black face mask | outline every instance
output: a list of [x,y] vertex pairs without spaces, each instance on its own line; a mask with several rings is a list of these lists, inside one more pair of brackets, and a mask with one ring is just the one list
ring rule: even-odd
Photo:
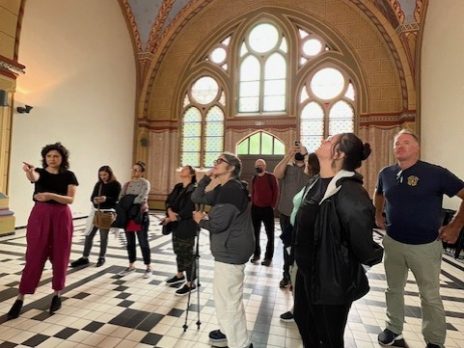
[[263,168],[259,167],[255,167],[256,174],[257,172],[258,174],[263,173],[264,169],[263,171]]
[[304,157],[305,159],[304,155],[298,152],[299,153],[295,153],[294,157],[295,161],[304,161]]

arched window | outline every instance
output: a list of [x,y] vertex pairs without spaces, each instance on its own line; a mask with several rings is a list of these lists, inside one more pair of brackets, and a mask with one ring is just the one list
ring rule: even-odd
[[353,132],[354,128],[354,110],[355,92],[352,81],[340,69],[332,67],[323,67],[308,75],[305,83],[300,92],[300,137],[303,144],[307,147],[310,152],[315,151],[323,139],[330,135],[345,132]]
[[276,25],[269,23],[257,23],[246,35],[240,47],[238,72],[239,70],[238,97],[238,110],[239,114],[255,113],[268,113],[283,112],[286,110],[287,100],[286,92],[287,84],[287,53],[288,49],[287,45],[287,41],[282,32]]
[[285,146],[280,140],[273,136],[265,132],[260,131],[248,137],[239,143],[237,147],[236,151],[238,155],[253,155],[257,154],[268,155],[281,155],[285,154]]
[[193,82],[189,88],[184,99],[182,125],[181,166],[190,165],[196,167],[211,167],[215,158],[223,151],[224,135],[224,114],[223,110],[225,97],[222,89],[214,78],[210,76],[202,76]]

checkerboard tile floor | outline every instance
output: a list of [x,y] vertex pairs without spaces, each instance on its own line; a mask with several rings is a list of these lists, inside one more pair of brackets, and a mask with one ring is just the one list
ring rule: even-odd
[[[69,269],[66,288],[63,294],[63,308],[53,315],[47,314],[51,296],[51,266],[47,263],[40,285],[35,294],[27,297],[21,316],[16,320],[6,321],[5,315],[14,301],[21,272],[24,262],[25,243],[24,231],[20,230],[13,236],[0,239],[0,347],[166,347],[208,347],[208,332],[217,328],[212,292],[213,261],[210,255],[207,231],[202,231],[200,238],[200,293],[192,293],[186,332],[184,328],[187,298],[174,296],[175,288],[166,286],[165,280],[176,272],[175,258],[172,251],[171,236],[162,236],[157,219],[152,215],[150,231],[150,243],[153,261],[153,273],[150,279],[143,279],[143,263],[138,261],[138,271],[122,278],[116,274],[127,266],[124,234],[110,236],[106,262],[102,267],[95,268],[99,247],[99,236],[95,237],[90,266],[78,269]],[[276,252],[271,267],[247,264],[244,299],[248,323],[254,347],[302,347],[298,331],[294,322],[287,323],[280,321],[279,316],[292,307],[292,296],[288,289],[279,289],[278,284],[281,277],[282,245],[276,237]],[[378,347],[377,334],[384,328],[385,312],[385,277],[382,265],[377,265],[369,271],[371,290],[369,294],[354,304],[351,310],[345,336],[346,347],[355,348]],[[443,298],[447,316],[447,347],[464,347],[464,266],[445,254],[441,278]],[[413,348],[426,346],[421,336],[420,301],[414,279],[410,274],[406,290],[406,321],[404,335],[409,347]],[[84,220],[76,220],[71,260],[81,257],[84,239]],[[198,308],[200,316],[201,325],[197,328]]]

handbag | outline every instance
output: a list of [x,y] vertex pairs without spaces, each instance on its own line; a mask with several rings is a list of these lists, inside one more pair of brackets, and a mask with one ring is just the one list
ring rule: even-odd
[[[98,228],[101,229],[110,229],[113,223],[116,219],[116,213],[113,211],[109,211],[101,210],[100,208],[100,204],[98,204],[97,209],[94,214],[93,225]],[[101,183],[100,186],[98,196],[101,196],[102,187]]]

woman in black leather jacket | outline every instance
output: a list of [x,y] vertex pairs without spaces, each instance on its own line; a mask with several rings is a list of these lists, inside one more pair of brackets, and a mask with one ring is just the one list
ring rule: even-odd
[[371,153],[370,144],[364,143],[354,133],[343,133],[327,138],[316,151],[320,166],[320,174],[312,178],[306,187],[295,196],[292,217],[296,232],[294,239],[295,260],[298,266],[298,270],[295,287],[294,317],[299,329],[305,347],[323,347],[340,348],[344,347],[343,337],[348,315],[352,302],[364,296],[370,290],[363,265],[371,266],[381,261],[384,250],[373,241],[372,236],[374,225],[374,208],[368,195],[362,184],[362,177],[355,171]]
[[[169,227],[172,232],[173,251],[176,255],[177,269],[177,273],[166,281],[168,285],[186,282],[183,287],[176,291],[176,296],[183,296],[196,289],[194,282],[195,276],[193,268],[193,250],[198,226],[194,220],[192,213],[195,209],[195,206],[191,199],[192,192],[194,191],[196,184],[196,173],[194,168],[189,165],[185,165],[181,170],[179,174],[181,182],[175,185],[173,189],[166,199],[166,213],[167,217],[163,220],[163,224]],[[187,279],[183,276],[185,271]]]

